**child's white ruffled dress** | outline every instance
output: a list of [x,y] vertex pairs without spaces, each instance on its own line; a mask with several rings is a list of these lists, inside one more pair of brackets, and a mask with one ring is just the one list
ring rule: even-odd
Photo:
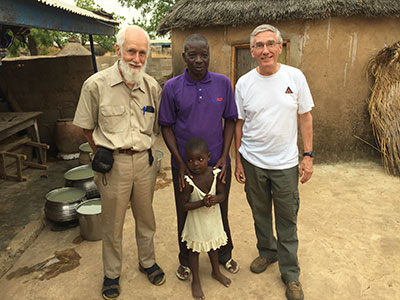
[[[223,225],[219,203],[211,207],[200,207],[200,208],[188,211],[188,213],[182,233],[182,241],[187,243],[187,247],[195,252],[207,252],[211,250],[215,250],[227,244],[227,236],[224,230]],[[189,202],[195,202],[203,199],[206,194],[196,186],[190,177],[185,176],[186,181],[193,187]],[[214,178],[209,194],[215,195],[216,193],[217,174],[221,171],[217,169],[213,170]]]

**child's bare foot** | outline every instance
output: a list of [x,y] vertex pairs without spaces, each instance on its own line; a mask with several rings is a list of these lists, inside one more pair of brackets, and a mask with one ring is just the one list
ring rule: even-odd
[[205,299],[204,293],[203,293],[200,282],[194,281],[192,281],[192,294],[193,298],[197,300],[201,300]]
[[212,277],[218,281],[222,284],[227,287],[229,287],[231,283],[231,280],[227,277],[223,275],[223,274],[219,272],[220,273],[216,273],[212,272]]

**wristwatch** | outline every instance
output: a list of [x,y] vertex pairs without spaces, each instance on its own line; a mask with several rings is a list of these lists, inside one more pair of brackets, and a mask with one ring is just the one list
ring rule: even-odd
[[314,157],[314,152],[312,151],[308,151],[310,152],[305,152],[303,153],[303,157],[306,156]]

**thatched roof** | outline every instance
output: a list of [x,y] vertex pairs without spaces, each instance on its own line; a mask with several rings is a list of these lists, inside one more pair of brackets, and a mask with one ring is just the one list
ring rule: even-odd
[[91,52],[84,47],[78,42],[73,40],[70,40],[69,42],[65,44],[63,48],[55,55],[58,56],[87,56],[91,55]]
[[171,9],[168,14],[162,21],[159,26],[158,33],[165,34],[172,29],[183,29],[196,27],[219,26],[237,26],[247,24],[258,24],[280,20],[307,19],[322,19],[337,16],[350,16],[361,15],[371,17],[385,16],[400,17],[400,0],[285,0],[179,0]]

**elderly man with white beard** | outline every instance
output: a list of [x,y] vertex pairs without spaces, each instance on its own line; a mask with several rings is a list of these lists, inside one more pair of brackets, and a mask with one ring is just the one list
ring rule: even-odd
[[82,128],[95,156],[95,160],[104,158],[102,153],[106,153],[107,163],[113,160],[112,168],[108,171],[94,172],[94,178],[101,195],[102,207],[102,231],[104,279],[102,293],[104,299],[116,299],[120,293],[120,279],[122,255],[122,235],[125,215],[129,202],[135,221],[136,240],[138,250],[139,270],[144,273],[152,284],[161,286],[165,281],[165,273],[156,263],[153,239],[156,227],[152,204],[156,174],[156,165],[153,161],[152,149],[158,129],[157,120],[161,91],[159,84],[150,76],[144,73],[149,50],[149,35],[139,26],[127,26],[119,31],[115,48],[119,59],[113,66],[91,76],[84,82],[73,123]]

